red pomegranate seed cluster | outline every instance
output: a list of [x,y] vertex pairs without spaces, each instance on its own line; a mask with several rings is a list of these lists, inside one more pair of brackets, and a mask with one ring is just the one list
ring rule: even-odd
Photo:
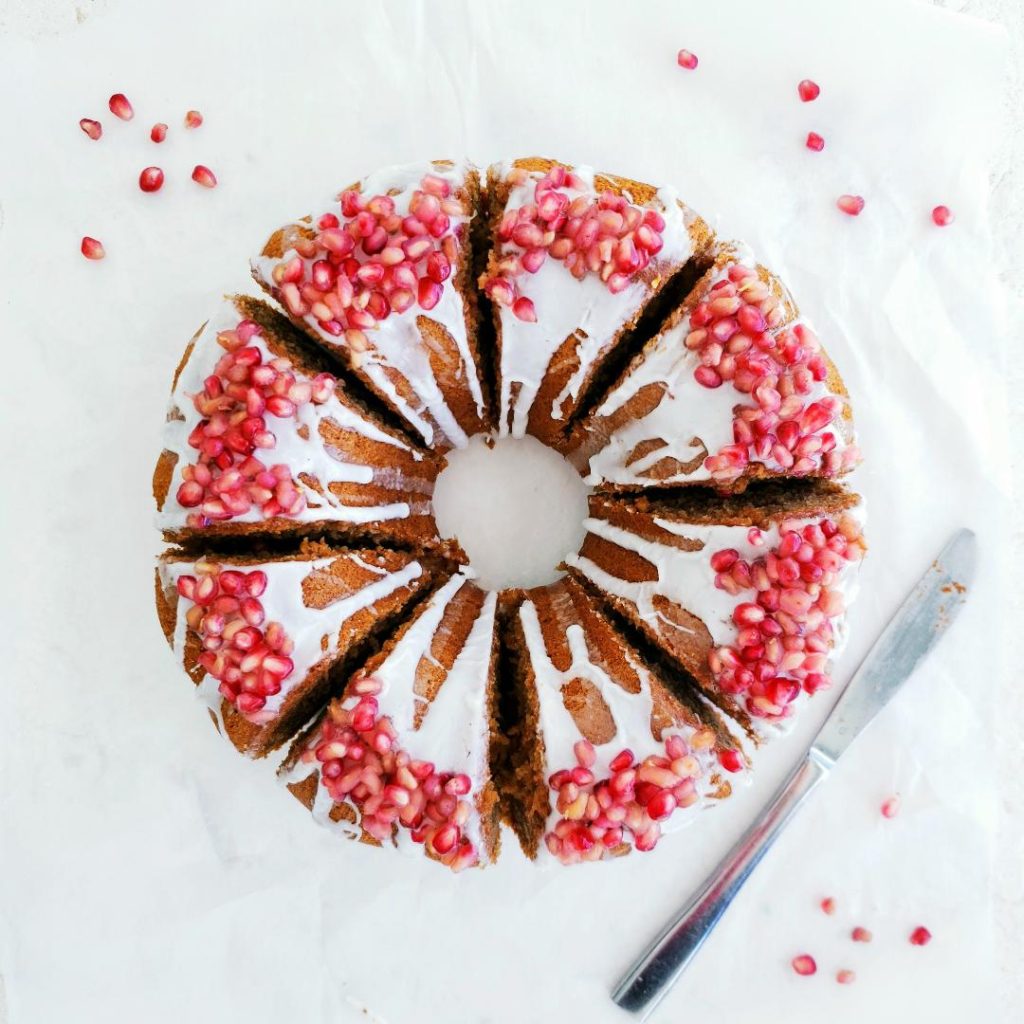
[[754,268],[734,263],[690,315],[686,347],[699,355],[700,363],[693,376],[701,386],[714,390],[727,381],[736,391],[752,397],[754,403],[735,407],[733,423],[734,442],[704,460],[715,482],[728,483],[740,477],[751,462],[760,462],[777,471],[797,476],[815,473],[831,477],[856,464],[860,452],[854,445],[837,452],[835,434],[826,429],[841,410],[841,400],[833,395],[809,402],[810,390],[828,377],[828,368],[816,336],[804,323],[776,331],[784,315],[780,304]]
[[397,745],[397,734],[388,716],[380,713],[377,698],[382,686],[379,679],[368,675],[352,683],[353,698],[331,706],[318,735],[301,757],[305,763],[319,762],[321,781],[335,803],[351,803],[359,812],[359,824],[367,833],[382,842],[390,840],[395,827],[408,829],[411,839],[455,872],[476,864],[479,856],[472,842],[465,836],[465,827],[474,809],[470,797],[472,785],[469,775],[439,772],[431,762],[416,760]]
[[699,799],[695,784],[703,772],[695,752],[711,750],[715,745],[715,735],[710,729],[701,729],[691,737],[689,744],[679,735],[670,736],[665,742],[663,755],[650,755],[638,763],[631,750],[625,748],[611,760],[609,776],[598,780],[592,770],[596,760],[595,747],[586,739],[574,744],[577,766],[556,771],[548,779],[549,787],[557,793],[556,808],[561,817],[545,837],[547,849],[564,864],[595,861],[622,851],[621,847],[631,845],[641,852],[652,851],[661,835],[661,823],[678,808],[688,807]]
[[755,717],[779,720],[791,714],[791,705],[802,690],[813,693],[832,684],[825,668],[834,642],[833,621],[844,612],[843,595],[833,587],[844,564],[859,561],[865,551],[859,524],[851,516],[843,515],[837,523],[828,518],[805,525],[788,521],[781,524],[779,545],[751,563],[741,558],[735,548],[716,551],[710,558],[716,586],[737,597],[750,590],[756,591],[754,599],[737,604],[732,614],[738,633],[733,644],[712,649],[708,662],[722,692],[744,696],[746,709]]
[[[537,273],[547,257],[563,262],[574,278],[581,279],[588,273],[596,273],[612,293],[622,292],[663,247],[664,218],[656,211],[640,209],[612,191],[571,196],[569,191],[584,192],[586,185],[577,175],[557,165],[535,184],[535,202],[505,212],[497,233],[501,241],[523,251],[509,250],[497,264],[497,273],[485,282],[485,291],[496,304],[510,307],[519,320],[536,321],[536,312],[531,299],[519,295],[516,279],[524,273]],[[526,182],[526,171],[516,171],[511,178],[517,184]]]
[[394,313],[402,314],[417,304],[424,310],[432,310],[441,299],[444,282],[449,278],[458,255],[459,242],[450,220],[465,213],[459,200],[453,197],[449,181],[430,173],[421,179],[421,187],[413,192],[407,215],[400,214],[391,195],[365,196],[351,189],[340,195],[340,216],[329,211],[319,218],[315,237],[295,241],[296,256],[275,266],[272,275],[278,297],[294,317],[314,316],[323,331],[333,336],[345,336],[346,344],[357,353],[370,347],[365,332]]
[[184,466],[176,498],[182,507],[198,510],[186,516],[189,527],[202,527],[247,513],[255,504],[264,517],[298,515],[305,507],[305,497],[296,486],[287,465],[267,466],[254,456],[255,451],[273,449],[277,439],[268,428],[266,417],[293,418],[302,405],[327,402],[337,385],[331,374],[321,373],[311,380],[298,380],[288,359],[278,357],[264,363],[261,349],[248,343],[261,333],[258,323],[242,319],[234,329],[218,332],[217,341],[226,351],[204,382],[204,390],[192,397],[195,408],[203,417],[189,435],[188,444],[200,453],[196,463]]
[[248,572],[222,568],[212,563],[196,563],[196,575],[181,575],[177,581],[178,594],[194,603],[186,614],[187,624],[200,636],[203,648],[198,660],[202,667],[220,683],[218,691],[246,717],[257,716],[266,703],[266,698],[279,692],[283,681],[292,673],[294,666],[289,656],[294,646],[280,622],[265,623],[265,611],[259,599],[267,587],[267,575],[259,570]]

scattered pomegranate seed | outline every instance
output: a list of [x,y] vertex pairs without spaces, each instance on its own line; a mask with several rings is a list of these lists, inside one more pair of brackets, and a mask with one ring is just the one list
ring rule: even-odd
[[860,214],[864,207],[865,203],[863,197],[855,195],[843,194],[837,201],[838,208],[843,212],[851,216],[856,216]]
[[953,222],[955,217],[952,211],[946,205],[938,205],[932,211],[932,219],[935,224],[942,227],[947,226]]
[[98,240],[88,236],[84,236],[81,242],[81,252],[87,259],[94,260],[99,260],[105,258],[105,251],[102,243]]
[[814,100],[820,95],[820,88],[813,80],[805,79],[798,84],[798,91],[800,98],[803,102],[809,102]]
[[114,115],[120,119],[126,121],[130,121],[134,116],[134,111],[130,102],[124,94],[119,93],[111,96],[108,102],[109,108]]
[[822,151],[825,145],[825,139],[819,134],[813,131],[808,133],[805,144],[807,148],[817,152]]
[[893,795],[885,800],[882,804],[880,809],[883,816],[888,819],[894,818],[897,814],[900,808],[900,799],[898,795]]
[[842,969],[837,972],[836,979],[839,984],[852,984],[855,980],[856,976],[854,971],[847,969]]
[[912,932],[909,938],[910,943],[917,946],[923,946],[928,944],[932,938],[931,932],[925,926],[917,926]]
[[537,322],[537,317],[532,300],[526,297],[520,297],[513,302],[512,309],[513,313],[518,319],[529,322]]
[[825,914],[830,915],[834,914],[835,910],[835,900],[831,897],[827,897],[822,900],[820,904],[821,909]]
[[719,754],[719,761],[723,768],[731,772],[739,772],[743,767],[743,761],[742,757],[738,751],[733,749],[723,749]]
[[189,110],[185,116],[184,123],[186,128],[191,129],[197,128],[203,124],[203,115],[197,110]]
[[853,941],[867,943],[872,941],[873,936],[871,932],[865,928],[860,926],[857,926],[852,930],[851,937]]
[[682,48],[678,53],[677,58],[677,62],[679,66],[689,70],[695,69],[698,65],[698,58],[691,52]]
[[164,173],[161,168],[153,166],[142,169],[139,178],[139,187],[144,192],[156,192],[161,188],[164,182]]
[[792,961],[792,966],[795,972],[803,976],[809,976],[815,974],[817,970],[816,962],[812,956],[805,954],[794,957]]
[[192,172],[192,180],[203,187],[213,189],[217,184],[217,180],[213,172],[207,167],[203,165],[196,165]]
[[92,140],[99,140],[102,135],[102,126],[99,121],[86,118],[79,120],[79,125],[83,132]]
[[164,123],[156,123],[152,128],[150,134],[151,140],[155,143],[162,143],[166,137],[168,129],[168,125]]

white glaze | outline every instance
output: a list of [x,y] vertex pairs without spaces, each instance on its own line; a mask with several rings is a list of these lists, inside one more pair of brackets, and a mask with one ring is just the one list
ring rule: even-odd
[[[274,448],[257,450],[254,455],[267,466],[284,463],[290,468],[295,485],[306,496],[306,508],[287,519],[295,523],[338,522],[360,525],[429,514],[432,482],[426,472],[422,478],[407,476],[388,466],[375,466],[345,461],[341,453],[326,446],[319,432],[320,423],[331,421],[342,429],[388,445],[423,463],[426,457],[410,445],[377,426],[354,405],[342,401],[336,393],[322,404],[309,402],[297,408],[295,417],[280,418],[266,414],[267,427],[277,439]],[[198,452],[187,443],[189,435],[202,418],[191,397],[203,391],[204,381],[226,350],[216,341],[218,332],[235,328],[242,317],[232,302],[226,299],[200,332],[171,396],[170,413],[164,429],[163,448],[178,457],[163,509],[156,516],[160,530],[184,530],[187,515],[198,510],[183,508],[176,497],[185,464],[195,463]],[[332,482],[371,483],[406,493],[406,500],[382,504],[344,504],[328,488]],[[228,522],[257,523],[265,519],[256,503],[245,514],[232,517]],[[247,344],[260,350],[264,363],[276,358],[260,335],[255,335]],[[321,481],[323,495],[307,486],[299,477],[303,472]],[[311,379],[292,367],[297,380]]]
[[[628,747],[639,761],[650,755],[664,755],[664,743],[670,735],[678,734],[688,741],[696,730],[686,725],[663,729],[661,742],[653,738],[651,722],[653,703],[650,672],[624,648],[623,653],[640,680],[640,693],[629,693],[591,659],[583,626],[577,621],[567,626],[565,634],[572,662],[564,672],[555,667],[548,655],[535,604],[526,599],[518,611],[531,666],[534,672],[539,711],[538,727],[544,746],[544,780],[560,769],[570,769],[578,765],[573,746],[583,737],[563,701],[562,688],[567,682],[579,678],[592,683],[599,691],[610,711],[616,726],[615,736],[607,743],[594,745],[596,760],[592,770],[598,779],[609,776],[611,759]],[[687,808],[679,809],[661,824],[663,833],[674,831],[686,824],[703,805],[703,800],[713,788],[710,781],[714,758],[706,751],[693,751],[703,770],[694,784],[701,799]],[[546,829],[553,826],[560,816],[554,805],[554,794],[551,790],[549,801],[550,812]],[[543,842],[540,848],[545,859],[552,856]]]
[[[488,774],[489,716],[487,697],[497,594],[489,592],[467,638],[417,730],[413,724],[419,699],[413,690],[420,658],[430,658],[430,649],[447,606],[469,578],[459,572],[436,593],[373,675],[383,683],[377,698],[381,713],[389,716],[397,735],[396,743],[414,758],[433,762],[439,771],[467,774],[473,783],[467,800],[475,801]],[[325,786],[318,784],[313,809],[314,818],[325,826],[351,834],[359,834],[358,825],[329,818],[333,802]],[[472,813],[463,832],[473,842],[482,863],[486,858],[478,813]],[[299,761],[283,778],[289,784],[309,777],[320,765]],[[398,828],[397,846],[421,856],[424,846],[413,842],[407,829]],[[343,707],[354,707],[359,697],[349,697]]]
[[[657,383],[665,386],[665,393],[657,407],[644,417],[630,420],[615,431],[601,450],[591,456],[586,481],[590,484],[647,485],[705,481],[711,478],[702,458],[690,472],[678,472],[652,481],[648,474],[651,468],[663,459],[675,459],[685,465],[706,451],[709,457],[733,442],[733,408],[750,400],[727,382],[716,389],[701,386],[692,375],[700,364],[699,354],[684,347],[689,328],[689,318],[683,318],[678,324],[649,342],[638,362],[595,410],[594,417],[609,417],[646,385]],[[727,277],[729,265],[758,266],[752,251],[742,243],[729,243],[737,258],[711,275],[710,286]],[[639,443],[660,438],[665,444],[627,465],[631,453]],[[807,404],[834,394],[825,381],[815,382],[806,397]],[[837,452],[848,446],[843,430],[834,419],[831,429],[835,436]],[[771,457],[764,464],[775,470],[782,469]]]
[[[739,630],[731,618],[736,605],[747,599],[715,586],[715,574],[710,565],[711,554],[732,547],[745,561],[753,561],[778,545],[780,538],[778,526],[774,524],[760,532],[764,543],[758,547],[750,542],[748,526],[705,525],[693,524],[663,516],[654,516],[654,524],[671,534],[698,542],[701,548],[688,550],[655,540],[650,540],[601,518],[588,518],[584,524],[588,532],[641,556],[655,567],[657,578],[650,581],[630,582],[613,575],[579,553],[566,561],[604,591],[632,605],[640,619],[658,636],[663,619],[653,601],[660,596],[690,612],[703,622],[716,646],[733,645]],[[846,609],[856,597],[859,563],[844,563],[832,588],[842,593]],[[835,640],[830,657],[838,655],[845,645],[847,636],[845,613],[831,620]],[[756,718],[753,724],[758,731],[768,734],[789,728],[793,715],[781,720]],[[807,696],[802,689],[790,707],[796,712]],[[863,524],[862,505],[847,512]],[[799,524],[818,522],[820,517],[792,519]],[[670,627],[678,632],[682,627],[673,622]]]
[[[564,419],[560,408],[566,397],[577,399],[589,369],[615,335],[628,323],[652,293],[650,286],[638,278],[614,295],[595,273],[587,273],[581,280],[574,277],[560,261],[547,258],[535,274],[524,273],[515,279],[520,294],[533,300],[538,319],[534,324],[517,318],[508,307],[499,307],[501,334],[500,381],[500,434],[522,437],[526,430],[528,416],[553,356],[567,338],[576,333],[579,366],[547,412],[556,421]],[[656,209],[667,222],[662,235],[664,246],[655,259],[666,277],[677,269],[692,255],[693,247],[688,228],[695,218],[691,211],[682,209],[672,188],[662,188],[648,208]],[[511,187],[505,210],[533,203],[536,183],[544,176],[539,172],[529,172],[526,182]],[[571,198],[594,193],[594,169],[578,166],[574,171],[588,186],[586,190],[560,189]],[[493,166],[492,172],[504,179],[515,169],[511,160]],[[506,241],[501,252],[523,252],[520,246]],[[521,385],[513,404],[512,383]]]
[[[443,325],[456,343],[463,361],[463,378],[480,416],[484,417],[485,405],[477,368],[470,348],[465,319],[466,312],[462,297],[454,284],[459,269],[453,266],[452,274],[442,286],[441,299],[432,310],[425,311],[417,303],[403,313],[393,312],[375,327],[365,331],[372,343],[371,351],[359,354],[359,369],[429,445],[435,442],[433,425],[400,395],[386,373],[388,367],[394,368],[409,382],[425,409],[455,447],[464,447],[468,439],[447,404],[432,370],[426,345],[416,322],[421,314]],[[456,161],[449,167],[428,162],[388,167],[374,172],[360,181],[360,191],[366,196],[392,193],[398,215],[407,215],[410,202],[424,175],[429,173],[448,180],[454,190],[463,188],[472,165],[465,161]],[[272,273],[275,266],[297,256],[291,248],[279,259],[257,256],[250,262],[254,272],[269,290],[274,288]],[[308,315],[304,318],[309,328],[331,348],[344,347],[344,339],[329,334],[320,328],[315,317]],[[325,212],[339,213],[337,196],[330,196],[313,209],[314,222]],[[468,224],[471,216],[451,216],[451,229]],[[307,272],[313,261],[303,259]],[[296,222],[296,226],[308,228],[308,223]]]
[[[272,562],[237,567],[244,573],[260,570],[267,574],[267,587],[259,599],[265,611],[265,623],[280,622],[295,646],[290,655],[295,669],[283,680],[280,692],[267,697],[265,706],[257,714],[244,716],[256,724],[264,724],[275,718],[289,693],[304,682],[311,669],[325,659],[333,658],[338,652],[338,640],[342,625],[355,614],[412,582],[422,575],[422,566],[414,559],[393,573],[356,551],[342,555],[303,560]],[[302,582],[310,574],[331,564],[340,558],[348,560],[378,577],[353,592],[330,603],[321,609],[310,608],[303,601]],[[173,646],[174,656],[183,661],[188,630],[185,616],[194,603],[179,595]],[[164,586],[173,589],[181,575],[195,575],[195,561],[168,560],[160,562],[160,576]],[[222,698],[218,690],[219,681],[206,674],[197,687],[198,696],[220,718]],[[229,561],[224,561],[223,568],[234,568]]]

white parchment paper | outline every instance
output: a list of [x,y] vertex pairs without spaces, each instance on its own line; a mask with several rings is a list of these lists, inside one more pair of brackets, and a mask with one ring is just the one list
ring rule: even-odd
[[[983,560],[974,594],[955,630],[772,851],[664,1008],[660,1020],[954,1022],[994,1019],[990,868],[998,781],[991,770],[996,682],[1003,670],[1007,465],[999,300],[990,258],[986,173],[996,131],[1003,39],[982,24],[905,2],[549,3],[116,3],[111,0],[50,38],[0,37],[0,237],[3,457],[3,710],[0,714],[0,964],[9,1022],[383,1021],[392,1024],[628,1019],[609,1002],[608,989],[645,941],[749,822],[828,707],[819,699],[797,735],[762,756],[755,785],[656,851],[592,869],[541,872],[524,861],[510,835],[499,867],[451,878],[432,865],[341,842],[315,828],[297,803],[217,738],[165,649],[151,606],[152,509],[147,487],[171,374],[182,347],[221,291],[247,285],[246,258],[270,227],[305,210],[306,201],[381,164],[466,152],[481,164],[506,155],[543,153],[673,185],[724,234],[745,238],[788,282],[840,366],[854,399],[866,462],[855,483],[868,498],[871,550],[838,679],[844,681],[912,582],[956,526],[978,530]],[[168,173],[161,194],[140,194],[137,171],[156,162]],[[116,90],[132,97],[137,120],[116,124],[104,102]],[[100,236],[110,255],[98,265],[77,256],[81,235]],[[214,167],[221,186],[207,193],[187,179],[195,162]],[[844,191],[866,196],[865,213],[850,220],[833,206]],[[818,958],[818,976],[799,979],[787,964],[800,951]],[[93,144],[76,127],[82,115],[103,119],[107,134]],[[936,230],[928,213],[940,201],[956,210],[955,226]],[[818,102],[800,104],[795,83],[810,76],[823,86]],[[904,799],[899,818],[883,821],[877,807],[893,791]],[[187,108],[200,107],[207,123],[187,135],[179,123]],[[919,922],[936,936],[925,950],[906,943]],[[680,46],[699,54],[695,73],[674,64]],[[147,126],[171,123],[167,143],[154,147]],[[848,941],[855,923],[875,932],[870,946]],[[827,137],[823,154],[803,148],[810,129]],[[856,985],[836,986],[835,969],[856,969]],[[838,901],[834,918],[816,909],[825,894]]]

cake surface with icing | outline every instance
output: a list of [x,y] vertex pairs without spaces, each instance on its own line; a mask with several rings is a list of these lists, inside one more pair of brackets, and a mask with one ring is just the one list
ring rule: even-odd
[[530,158],[492,165],[487,176],[493,248],[481,285],[493,304],[497,339],[497,418],[500,432],[517,438],[528,432],[556,448],[605,361],[662,291],[707,248],[712,235],[706,224],[677,198],[675,191],[540,158]]
[[[375,847],[396,847],[457,871],[496,860],[503,821],[540,865],[577,864],[648,852],[756,775],[758,747],[784,734],[807,698],[830,685],[865,549],[863,501],[844,481],[860,460],[849,397],[836,366],[783,282],[739,242],[721,242],[672,189],[549,159],[524,157],[491,164],[484,179],[469,160],[426,161],[374,171],[270,234],[249,269],[268,299],[228,296],[191,340],[176,370],[153,483],[158,528],[171,548],[157,560],[155,597],[161,628],[201,704],[236,748],[252,758],[272,757],[276,776],[321,825]],[[547,586],[485,590],[456,539],[440,537],[432,508],[436,476],[477,435],[536,439],[561,454],[591,489],[581,545]]]
[[470,436],[490,427],[490,419],[483,392],[477,336],[477,297],[473,286],[472,223],[480,208],[479,172],[466,162],[435,161],[387,168],[370,175],[316,207],[311,214],[274,232],[252,263],[253,276],[313,338],[333,352],[427,445],[438,452],[465,445]]

